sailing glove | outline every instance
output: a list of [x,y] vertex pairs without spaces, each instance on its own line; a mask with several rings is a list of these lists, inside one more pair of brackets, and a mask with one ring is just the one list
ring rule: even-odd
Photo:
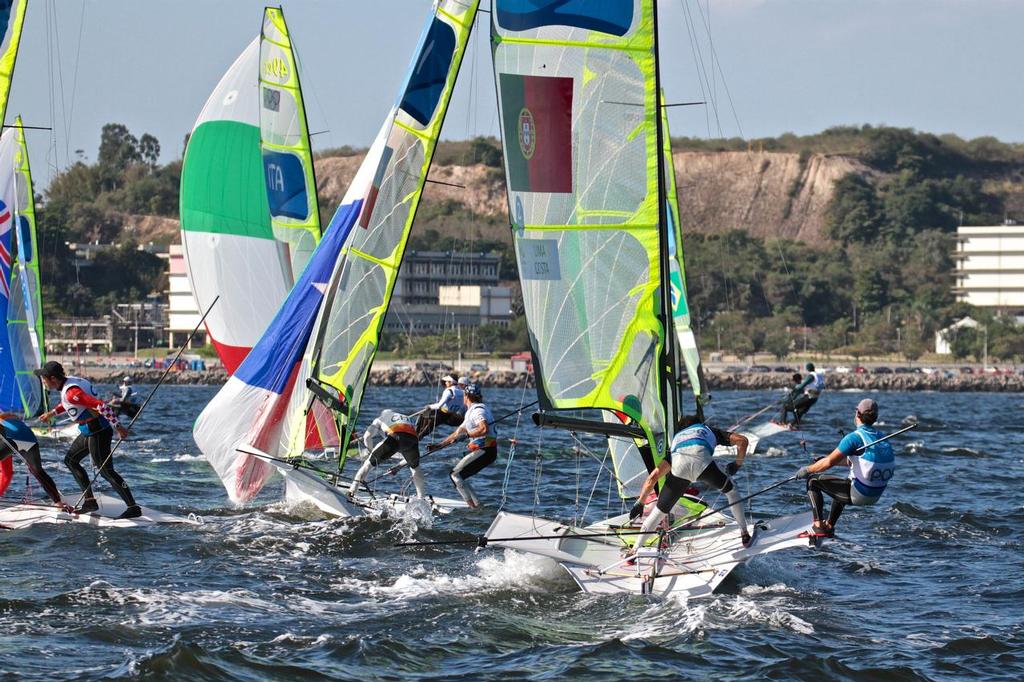
[[629,517],[631,521],[634,520],[642,515],[644,510],[644,504],[638,500],[632,507],[630,511]]
[[794,478],[799,479],[806,479],[810,477],[810,473],[807,466],[801,466],[794,475]]

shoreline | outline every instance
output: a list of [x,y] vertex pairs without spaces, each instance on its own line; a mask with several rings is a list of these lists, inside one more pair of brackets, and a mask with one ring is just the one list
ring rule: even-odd
[[[828,373],[826,377],[827,390],[845,390],[971,392],[1024,392],[1024,375],[967,374],[946,377],[938,373],[928,374],[850,374]],[[789,388],[791,384],[788,372],[752,373],[707,372],[706,377],[709,390],[771,390]],[[443,372],[421,370],[371,369],[369,385],[394,387],[439,386]],[[130,376],[133,382],[139,384],[156,384],[164,370],[135,368],[82,367],[72,370],[97,384],[118,384],[124,376]],[[469,377],[484,387],[518,388],[535,386],[533,375],[500,369]],[[221,367],[202,371],[182,370],[169,373],[164,383],[176,385],[223,385],[227,380],[227,374]]]

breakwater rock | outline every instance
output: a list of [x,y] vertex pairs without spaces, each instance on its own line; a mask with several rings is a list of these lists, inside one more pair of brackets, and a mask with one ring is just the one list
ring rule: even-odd
[[[941,371],[929,374],[919,373],[895,374],[826,374],[826,382],[829,390],[979,392],[1024,392],[1024,374],[946,374]],[[708,372],[707,382],[711,390],[735,389],[750,390],[782,389],[791,386],[789,373]],[[370,386],[440,386],[444,371],[408,369],[377,369],[370,372]],[[116,384],[125,376],[130,376],[136,384],[155,384],[163,374],[163,370],[131,368],[86,367],[71,370],[97,383]],[[468,380],[478,382],[482,387],[519,388],[535,388],[533,374],[505,370],[467,375]],[[221,367],[204,371],[172,371],[168,375],[165,383],[182,384],[220,385],[227,381],[227,374]]]

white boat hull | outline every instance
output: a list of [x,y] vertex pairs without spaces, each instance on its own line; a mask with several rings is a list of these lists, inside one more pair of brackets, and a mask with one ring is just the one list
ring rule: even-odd
[[[120,499],[99,493],[97,500],[100,508],[98,512],[79,515],[69,514],[44,502],[22,504],[0,509],[0,528],[11,530],[25,529],[40,523],[59,524],[73,523],[101,527],[131,528],[170,523],[197,525],[203,521],[195,516],[185,517],[167,513],[142,506],[142,516],[131,519],[116,519],[127,508]],[[66,495],[62,497],[65,503],[73,505],[79,501],[80,495]]]
[[[395,494],[380,494],[373,496],[362,493],[356,495],[354,499],[349,499],[347,487],[333,485],[314,472],[271,460],[270,462],[280,472],[286,483],[285,500],[290,505],[310,504],[326,514],[342,518],[362,516],[368,514],[404,514],[410,504],[421,503],[418,498]],[[462,500],[434,497],[431,506],[434,513],[448,514],[457,509],[469,509],[468,505]]]
[[798,535],[810,529],[812,521],[810,512],[759,522],[753,545],[743,548],[738,525],[731,518],[719,513],[712,514],[699,522],[696,528],[671,533],[672,545],[661,551],[643,550],[633,563],[625,563],[622,558],[627,552],[627,539],[636,535],[583,538],[574,536],[612,532],[626,522],[625,516],[619,516],[583,529],[529,516],[500,512],[485,535],[490,544],[547,557],[560,563],[584,592],[609,594],[616,593],[671,595],[693,598],[711,595],[735,567],[752,557],[792,547],[808,546],[808,539]]

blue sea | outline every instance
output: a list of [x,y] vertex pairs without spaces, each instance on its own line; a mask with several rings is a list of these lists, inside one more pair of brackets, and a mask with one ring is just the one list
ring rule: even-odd
[[[280,483],[270,485],[251,506],[234,508],[190,437],[193,420],[216,388],[163,386],[139,421],[137,436],[116,454],[117,466],[144,505],[203,518],[200,526],[168,525],[129,529],[99,529],[73,524],[1,532],[0,677],[7,679],[188,679],[192,680],[315,679],[403,680],[492,679],[826,679],[871,680],[1024,679],[1024,496],[1021,491],[1024,396],[1017,394],[877,393],[883,432],[917,421],[918,429],[895,439],[898,470],[879,505],[845,512],[835,542],[757,558],[734,572],[714,597],[696,600],[582,594],[562,568],[551,562],[501,549],[473,550],[472,546],[395,548],[403,540],[469,540],[486,529],[498,508],[567,520],[595,520],[624,508],[606,477],[597,477],[604,451],[595,438],[578,448],[565,432],[535,429],[527,414],[501,423],[502,457],[472,481],[487,506],[438,518],[426,529],[404,519],[342,520],[283,506]],[[741,490],[760,490],[834,447],[851,422],[861,392],[825,393],[799,432],[784,433],[764,443],[736,478]],[[780,397],[772,392],[720,391],[709,413],[725,428]],[[754,515],[773,516],[803,511],[807,504],[802,484],[794,482],[752,500]],[[412,411],[434,397],[429,389],[370,389],[365,414],[387,407]],[[454,495],[446,472],[457,453],[444,451],[423,460],[431,493]],[[535,399],[532,392],[493,389],[485,395],[498,416]],[[64,491],[75,487],[62,462],[64,445],[46,443],[43,460]],[[15,504],[26,494],[23,463],[3,503]],[[401,473],[384,484],[395,489],[408,479]],[[506,458],[512,437],[518,441],[512,462]]]

